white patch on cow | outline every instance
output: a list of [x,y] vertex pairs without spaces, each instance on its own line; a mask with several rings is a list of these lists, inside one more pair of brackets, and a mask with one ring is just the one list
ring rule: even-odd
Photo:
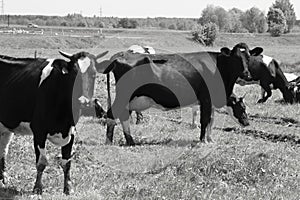
[[242,52],[245,52],[247,50],[244,48],[240,48],[241,53]]
[[273,59],[274,58],[264,55],[262,55],[262,58],[263,62],[267,65],[265,66],[269,66]]
[[141,46],[137,45],[133,45],[129,47],[127,51],[131,52],[132,53],[139,53],[144,54],[145,52],[144,48]]
[[284,75],[286,78],[288,82],[290,82],[298,78],[298,76],[292,73],[284,73]]
[[153,47],[149,46],[143,46],[145,47],[138,45],[133,45],[129,47],[127,51],[133,53],[148,54],[155,54],[155,51]]
[[81,73],[85,73],[91,64],[91,60],[87,57],[86,57],[82,59],[80,59],[79,58],[78,63]]
[[12,132],[4,126],[2,125],[4,124],[0,123],[0,159],[4,157],[6,157],[6,156],[8,152],[9,145],[13,137],[14,133]]
[[47,59],[47,62],[49,62],[47,66],[43,68],[45,69],[42,70],[41,79],[40,77],[39,88],[40,86],[44,80],[48,77],[53,69],[52,65],[54,61],[54,59]]
[[239,124],[240,124],[240,123],[236,117],[234,115],[233,108],[229,106],[226,106],[226,109],[228,113],[233,120],[234,121]]
[[155,54],[156,53],[153,47],[149,46],[144,46],[144,49],[147,49],[149,55],[150,54]]
[[89,104],[90,100],[84,96],[82,96],[78,98],[79,102],[82,104]]
[[38,145],[38,147],[40,154],[39,159],[37,165],[38,166],[42,164],[47,166],[48,164],[47,158],[46,155],[46,149],[40,148]]
[[57,146],[62,147],[66,145],[70,142],[71,138],[71,135],[74,134],[75,134],[75,127],[72,126],[69,131],[68,136],[64,138],[62,137],[62,133],[56,133],[53,135],[48,134],[47,137],[48,140],[52,143]]
[[13,129],[13,132],[17,135],[33,135],[33,133],[30,127],[30,123],[26,122],[21,122],[19,126],[17,128]]

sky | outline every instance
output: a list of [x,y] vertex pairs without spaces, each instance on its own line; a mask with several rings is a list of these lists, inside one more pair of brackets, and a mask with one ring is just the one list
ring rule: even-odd
[[[0,2],[4,2],[4,14],[31,15],[53,15],[64,16],[73,13],[80,13],[85,16],[100,16],[100,9],[102,6],[102,16],[127,17],[180,17],[199,18],[203,9],[208,5],[221,6],[227,10],[235,7],[245,11],[254,6],[267,13],[269,8],[276,0],[182,0],[178,1],[174,0],[112,0],[0,0]],[[289,0],[294,6],[297,19],[300,19],[300,0]]]

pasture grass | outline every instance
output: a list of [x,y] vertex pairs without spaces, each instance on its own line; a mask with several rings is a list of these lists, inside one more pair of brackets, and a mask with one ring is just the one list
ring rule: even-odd
[[[10,146],[8,160],[8,185],[4,188],[0,188],[0,199],[60,199],[64,200],[83,199],[222,199],[284,199],[293,200],[300,199],[300,157],[299,153],[300,141],[300,104],[288,105],[280,103],[282,97],[279,91],[274,91],[272,97],[264,104],[256,104],[260,94],[259,85],[243,86],[236,85],[235,92],[239,97],[247,93],[245,100],[250,118],[250,126],[242,128],[230,119],[223,108],[217,111],[212,136],[214,144],[202,144],[198,142],[200,133],[199,128],[192,129],[190,125],[191,121],[191,109],[187,108],[167,112],[151,109],[144,112],[145,122],[137,126],[133,123],[131,127],[132,135],[137,144],[134,148],[124,146],[125,141],[120,124],[116,126],[113,146],[104,145],[106,129],[101,120],[91,117],[81,117],[77,126],[78,132],[73,150],[75,154],[73,158],[71,172],[74,192],[69,196],[63,195],[63,170],[58,166],[56,157],[60,156],[60,150],[47,142],[47,153],[49,164],[45,171],[43,182],[45,187],[44,194],[40,197],[31,193],[34,184],[36,173],[34,162],[35,158],[31,136],[15,136]],[[185,51],[191,51],[204,48],[186,39],[189,33],[184,32],[173,33],[155,32],[124,32],[120,31],[118,36],[143,36],[142,40],[118,38],[95,39],[97,45],[79,47],[66,45],[65,49],[71,51],[85,50],[95,53],[108,49],[111,51],[108,57],[115,52],[128,47],[131,42],[150,44],[155,47],[161,47],[160,52]],[[294,63],[300,62],[295,55],[300,44],[286,38],[289,44],[284,44],[285,36],[276,41],[272,38],[276,44],[266,42],[267,35],[258,36],[254,35],[223,35],[214,47],[207,49],[217,49],[221,46],[233,46],[236,42],[246,41],[252,47],[259,45],[264,47],[266,51],[278,55],[287,60],[286,55]],[[23,56],[35,49],[42,52],[42,56],[56,56],[57,47],[53,46],[46,49],[40,46],[43,41],[54,42],[48,38],[40,38],[39,42],[29,48],[18,48],[14,44],[0,47],[1,53],[14,56]],[[96,92],[96,97],[100,98],[101,103],[106,107],[105,76],[98,74]],[[20,42],[32,39],[19,36]],[[9,40],[9,38],[0,36],[0,40]],[[286,52],[281,52],[287,47]]]

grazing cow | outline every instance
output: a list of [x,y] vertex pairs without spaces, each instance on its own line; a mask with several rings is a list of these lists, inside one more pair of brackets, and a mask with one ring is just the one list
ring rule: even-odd
[[248,47],[245,43],[240,43],[231,50],[227,48],[222,48],[220,52],[203,52],[176,54],[157,54],[153,55],[133,54],[126,52],[120,52],[115,55],[108,61],[104,61],[96,65],[100,72],[106,73],[113,72],[116,82],[116,95],[114,103],[107,113],[107,117],[113,120],[107,121],[107,134],[106,143],[111,145],[113,138],[113,133],[115,125],[114,119],[119,118],[123,129],[127,145],[135,145],[130,133],[129,120],[129,111],[134,110],[142,111],[154,106],[167,110],[196,104],[200,105],[200,118],[201,128],[200,141],[205,142],[212,142],[210,135],[214,112],[214,107],[219,108],[227,105],[233,114],[243,126],[249,125],[245,111],[245,107],[241,107],[232,93],[235,81],[238,77],[249,78],[249,72],[247,68],[250,56]]
[[[287,79],[281,69],[277,61],[271,57],[264,55],[260,55],[262,51],[260,50],[262,49],[257,47],[250,51],[251,57],[250,56],[249,68],[250,74],[251,72],[252,80],[250,80],[256,82],[258,81],[263,90],[262,91],[262,95],[261,99],[259,99],[257,103],[264,103],[272,94],[271,88],[277,89],[277,88],[282,92],[284,100],[289,103],[293,103],[293,95],[291,91],[289,89],[289,84]],[[267,95],[264,95],[266,91]]]
[[289,81],[289,85],[290,83],[289,88],[289,89],[294,95],[294,101],[298,103],[300,103],[300,76],[296,78],[294,77],[296,79]]
[[[69,62],[61,59],[27,58],[17,58],[0,55],[0,59],[0,157],[0,182],[6,184],[5,169],[5,162],[10,142],[14,134],[21,130],[26,130],[33,135],[34,146],[36,158],[36,163],[37,175],[34,187],[34,193],[42,194],[42,175],[44,170],[48,163],[46,156],[46,139],[61,148],[62,158],[60,163],[63,169],[64,175],[64,193],[69,195],[71,188],[70,172],[72,147],[74,140],[75,131],[75,126],[79,118],[81,105],[89,103],[93,95],[96,70],[94,61],[108,53],[106,52],[96,57],[86,52],[82,52],[72,55],[61,52],[59,53],[70,60]],[[19,134],[26,134],[22,132]]]

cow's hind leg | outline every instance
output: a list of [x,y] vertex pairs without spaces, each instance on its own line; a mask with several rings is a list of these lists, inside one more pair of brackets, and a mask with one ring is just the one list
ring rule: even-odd
[[6,184],[6,171],[5,173],[6,167],[6,158],[8,151],[10,142],[13,136],[13,133],[8,131],[5,131],[0,133],[0,185],[5,184]]
[[[200,108],[200,120],[201,128],[200,141],[204,143],[207,141],[208,142],[212,142],[211,136],[211,131],[213,120],[213,109],[211,103],[205,102],[207,103],[201,103]],[[208,140],[205,140],[206,139]]]
[[124,135],[126,140],[126,144],[127,146],[131,146],[135,145],[135,144],[132,137],[130,133],[130,126],[129,111],[127,110],[125,110],[122,114],[120,118],[120,120],[122,127]]
[[64,174],[64,192],[67,196],[68,195],[72,192],[72,186],[70,174],[71,162],[72,151],[72,147],[74,142],[74,133],[73,135],[72,133],[70,142],[68,144],[61,148],[62,158],[60,164],[63,170]]
[[112,144],[113,140],[113,136],[114,130],[116,123],[114,119],[113,112],[112,114],[112,109],[110,108],[107,113],[107,127],[106,140],[105,144],[109,144],[108,145]]
[[[46,156],[46,147],[45,149],[46,138],[39,138],[38,140],[36,136],[34,136],[34,146],[36,157],[36,164],[37,174],[36,181],[34,187],[33,192],[37,194],[42,194],[43,190],[42,180],[42,176],[45,169],[48,164],[48,162]],[[39,137],[41,136],[40,134]]]
[[262,91],[262,93],[263,97],[262,95],[261,99],[259,99],[257,103],[264,103],[272,94],[272,93],[271,89],[269,85],[265,83],[261,83],[261,86],[263,90],[261,91],[265,90],[264,91],[268,94],[265,96],[264,95]]
[[197,106],[193,106],[192,109],[192,121],[191,128],[194,128],[192,129],[197,128],[196,120],[197,112],[198,107]]

